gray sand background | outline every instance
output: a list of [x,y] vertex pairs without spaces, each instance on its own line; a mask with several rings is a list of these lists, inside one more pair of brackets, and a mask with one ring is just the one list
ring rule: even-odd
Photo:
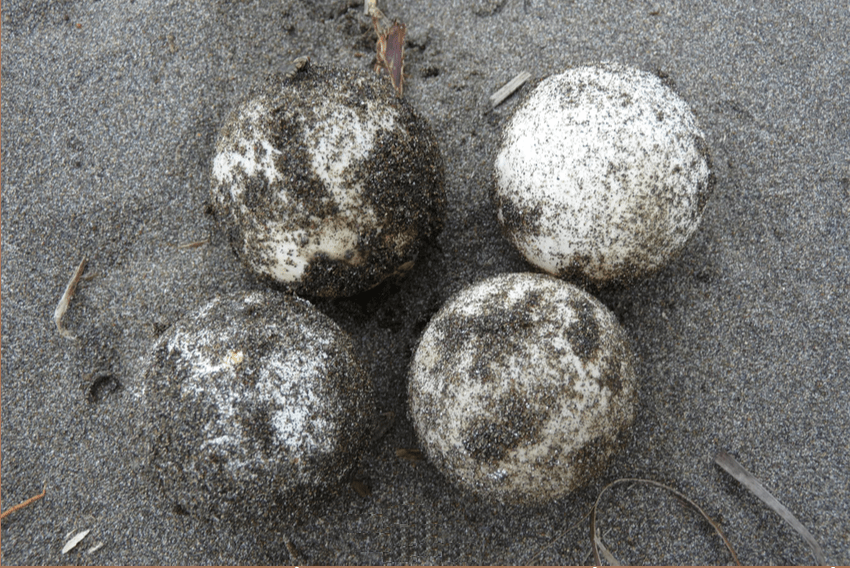
[[[2,8],[2,510],[48,488],[45,498],[2,522],[3,564],[235,564],[292,563],[284,541],[289,538],[303,563],[588,563],[588,520],[545,550],[552,539],[583,518],[603,485],[620,477],[645,477],[671,484],[698,502],[719,522],[745,564],[813,563],[808,548],[791,529],[712,462],[717,451],[727,449],[811,530],[831,563],[850,564],[850,17],[848,2],[596,2],[541,0],[385,0],[380,7],[408,25],[406,98],[431,122],[445,157],[449,208],[446,229],[406,280],[352,299],[319,302],[318,307],[351,333],[376,382],[380,409],[398,415],[393,427],[364,457],[357,473],[373,490],[365,499],[350,489],[288,526],[250,528],[183,517],[147,479],[131,439],[142,416],[135,395],[147,351],[161,331],[217,294],[263,286],[244,272],[205,208],[210,164],[218,128],[248,87],[299,55],[369,71],[374,56],[361,3],[336,1],[6,0]],[[428,463],[411,464],[394,454],[417,443],[406,413],[406,369],[417,339],[431,315],[455,290],[491,274],[530,269],[499,232],[487,191],[499,132],[517,97],[488,113],[488,96],[523,69],[538,77],[605,58],[667,74],[697,114],[712,152],[718,183],[701,227],[680,257],[663,271],[628,288],[598,292],[624,325],[639,359],[640,408],[629,445],[600,480],[566,498],[541,507],[495,506],[454,489]],[[598,520],[603,540],[622,562],[652,564],[725,564],[732,560],[706,523],[661,490],[619,487],[606,494]],[[81,258],[90,262],[64,322],[78,341],[61,338],[52,322],[53,310]],[[92,530],[73,553],[60,554],[68,532]],[[181,250],[178,245],[210,238],[204,246]]]

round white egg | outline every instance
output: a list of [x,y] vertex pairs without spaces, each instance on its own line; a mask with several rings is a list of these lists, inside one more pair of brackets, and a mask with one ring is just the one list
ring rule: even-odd
[[321,497],[334,496],[366,446],[374,409],[372,385],[357,358],[349,336],[306,300],[269,290],[215,298],[197,313],[172,325],[155,344],[150,364],[143,376],[144,435],[149,473],[178,507],[198,517],[241,522],[272,521],[307,507]]
[[559,498],[603,473],[610,458],[624,442],[626,430],[635,417],[636,383],[631,352],[625,335],[614,316],[602,303],[578,288],[548,275],[520,273],[495,276],[469,287],[451,297],[430,322],[417,347],[409,373],[409,412],[421,446],[430,461],[456,485],[495,501],[528,504]]
[[494,197],[500,222],[506,235],[531,264],[553,275],[599,283],[614,280],[627,280],[655,272],[677,254],[696,230],[715,182],[707,144],[691,109],[658,76],[608,62],[598,66],[579,67],[542,80],[515,111],[505,127],[495,166]]
[[231,113],[220,133],[213,162],[211,191],[213,210],[225,226],[237,256],[256,275],[302,295],[327,297],[346,296],[370,289],[391,275],[402,274],[411,268],[424,244],[441,230],[445,208],[443,164],[438,145],[427,124],[405,100],[398,98],[384,77],[307,63],[289,73],[271,76],[263,87]]

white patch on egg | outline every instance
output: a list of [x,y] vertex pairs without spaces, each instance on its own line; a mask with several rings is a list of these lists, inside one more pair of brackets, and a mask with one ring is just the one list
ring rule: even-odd
[[[234,145],[237,150],[225,150],[216,155],[213,162],[213,177],[220,183],[229,185],[232,199],[239,199],[245,187],[239,183],[233,183],[235,173],[241,172],[248,176],[263,175],[269,184],[282,180],[282,178],[274,163],[274,155],[282,153],[276,149],[268,138],[268,134],[263,126],[263,118],[270,111],[262,99],[256,99],[249,102],[245,107],[240,110],[239,121],[249,126],[245,135],[236,139]],[[256,148],[262,148],[264,152],[257,152]]]
[[[357,263],[361,260],[357,252],[360,234],[379,226],[373,208],[363,199],[361,182],[351,183],[349,168],[355,162],[366,159],[374,149],[377,133],[382,129],[391,130],[397,126],[397,110],[369,101],[366,106],[368,118],[364,120],[349,107],[336,101],[328,100],[316,106],[310,123],[302,116],[298,117],[302,132],[299,137],[310,158],[312,171],[325,185],[332,197],[337,214],[314,220],[313,227],[293,229],[289,220],[271,221],[264,227],[256,226],[255,230],[262,232],[261,239],[274,244],[272,261],[256,269],[281,282],[296,282],[302,277],[306,268],[319,253],[330,259]],[[213,160],[213,177],[217,182],[228,186],[231,199],[238,204],[243,215],[249,215],[250,211],[243,198],[246,183],[235,174],[241,173],[248,177],[263,176],[268,184],[278,188],[276,195],[285,204],[289,199],[284,177],[274,163],[275,156],[282,153],[271,143],[268,120],[269,108],[263,98],[250,100],[239,112],[238,118],[244,134],[231,141]]]
[[[275,261],[262,269],[280,282],[295,282],[301,278],[306,268],[317,254],[324,254],[330,259],[357,263],[361,260],[357,252],[360,233],[377,226],[378,221],[372,208],[363,198],[361,183],[350,183],[348,168],[357,161],[366,159],[374,148],[376,136],[380,129],[392,130],[396,125],[397,111],[389,107],[381,107],[370,101],[367,105],[369,119],[363,120],[351,108],[334,101],[327,101],[315,108],[316,115],[312,126],[301,116],[300,122],[313,173],[325,183],[339,211],[335,216],[324,218],[310,230],[285,228],[280,224],[270,226],[269,237],[275,244]],[[351,226],[360,226],[362,231],[353,231]]]

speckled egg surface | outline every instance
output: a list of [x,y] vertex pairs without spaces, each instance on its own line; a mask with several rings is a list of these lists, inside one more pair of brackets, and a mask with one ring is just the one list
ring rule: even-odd
[[307,63],[293,73],[272,76],[260,90],[232,112],[221,130],[213,162],[211,192],[214,210],[228,230],[235,252],[254,274],[289,288],[300,295],[330,297],[351,295],[373,287],[392,274],[402,274],[411,268],[424,242],[441,231],[445,209],[443,162],[436,142],[425,120],[417,115],[409,104],[395,96],[388,82],[374,75]]
[[542,80],[515,111],[505,128],[495,165],[494,195],[499,220],[507,236],[531,264],[553,275],[600,283],[612,280],[627,280],[654,272],[680,251],[698,226],[715,182],[706,141],[689,106],[656,76],[629,67],[610,63],[578,68]]
[[307,301],[271,290],[215,298],[195,315],[173,325],[155,344],[150,366],[144,374],[143,402],[145,406],[149,471],[181,509],[200,517],[247,522],[285,516],[323,496],[333,495],[362,452],[373,412],[371,384],[354,355],[351,341],[342,330]]
[[637,387],[630,350],[624,333],[611,312],[596,299],[574,286],[547,275],[518,273],[495,276],[469,287],[449,299],[426,328],[415,353],[409,373],[409,411],[421,446],[430,461],[456,485],[497,502],[538,504],[562,496],[603,474],[609,458],[623,443],[627,427],[634,421]]

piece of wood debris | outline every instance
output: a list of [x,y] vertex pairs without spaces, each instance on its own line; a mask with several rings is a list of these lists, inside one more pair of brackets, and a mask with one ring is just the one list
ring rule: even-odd
[[374,19],[378,19],[380,21],[385,20],[386,18],[382,11],[378,8],[376,0],[366,0],[364,3],[364,13],[368,16]]
[[61,321],[75,292],[78,283],[86,266],[87,259],[83,258],[67,285],[63,295],[60,300],[54,313],[54,320],[60,334],[67,339],[75,340],[77,338],[63,327]]
[[728,473],[775,512],[793,528],[810,546],[818,564],[823,565],[827,564],[824,552],[811,533],[801,524],[791,512],[766,490],[757,478],[751,474],[725,450],[721,450],[715,457],[715,462]]
[[188,243],[180,245],[178,245],[177,249],[190,249],[197,248],[209,242],[209,238],[201,240]]
[[395,451],[397,457],[404,459],[413,464],[421,462],[425,460],[423,453],[418,449],[408,449],[400,448]]
[[378,441],[384,437],[393,425],[395,420],[395,413],[391,411],[379,414],[372,427],[371,441],[374,443]]
[[303,565],[307,564],[304,559],[289,538],[283,536],[283,540],[289,554],[294,564],[299,565]]
[[65,545],[62,550],[62,554],[66,554],[76,547],[91,531],[91,528],[81,532],[72,537]]
[[359,480],[351,480],[351,486],[358,495],[365,498],[370,496],[372,492],[370,487],[364,482]]
[[596,542],[602,555],[611,566],[622,566],[618,559],[609,551],[602,541],[597,528],[596,535]]
[[493,109],[500,104],[523,85],[532,75],[525,70],[517,75],[510,81],[493,94],[490,98],[491,106]]
[[402,98],[403,94],[404,70],[404,46],[406,31],[406,25],[402,22],[394,21],[390,27],[385,29],[380,27],[378,20],[374,19],[374,24],[378,39],[376,45],[376,61],[375,72],[380,73],[383,69],[387,72],[398,97]]
[[32,503],[44,497],[46,493],[46,487],[44,487],[42,493],[29,498],[21,503],[10,508],[6,511],[0,514],[0,519],[4,518],[11,513],[26,507]]
[[371,17],[377,38],[376,49],[376,58],[375,73],[385,70],[389,76],[398,97],[401,98],[403,94],[404,70],[404,49],[406,30],[406,25],[396,19],[391,22],[378,7],[376,0],[365,0],[364,9],[366,15]]
[[715,531],[722,540],[732,556],[736,565],[741,566],[736,553],[731,544],[721,530],[718,524],[713,521],[695,502],[682,493],[668,486],[656,481],[642,478],[622,478],[612,482],[604,487],[599,493],[590,513],[590,529],[591,547],[595,565],[601,565],[601,561],[597,539],[598,535],[596,524],[596,516],[599,503],[604,493],[613,486],[626,483],[636,483],[649,485],[663,489],[671,493],[689,505],[695,510],[713,527]]
[[104,545],[104,543],[100,541],[94,545],[87,550],[86,553],[88,555],[92,554],[97,551],[101,549]]

